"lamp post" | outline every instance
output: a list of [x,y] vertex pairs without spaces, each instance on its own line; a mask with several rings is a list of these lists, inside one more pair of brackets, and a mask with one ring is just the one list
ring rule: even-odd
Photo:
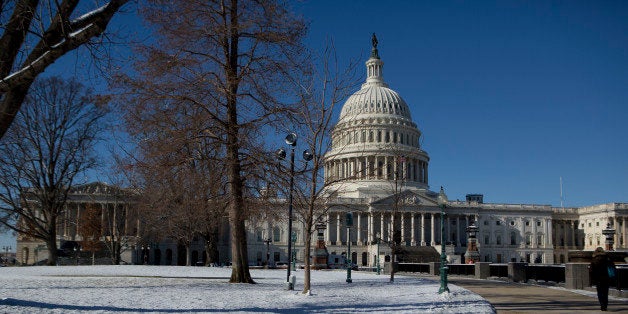
[[381,274],[380,261],[380,248],[381,236],[379,232],[377,233],[376,234],[377,249],[376,264],[376,271],[377,275],[379,275]]
[[[292,233],[292,222],[293,200],[294,178],[294,163],[295,147],[297,143],[297,135],[294,133],[289,133],[285,139],[285,143],[291,147],[290,164],[290,179],[289,196],[288,219],[288,236],[291,237]],[[294,290],[294,286],[290,280],[290,274],[291,268],[289,264],[287,268],[287,273],[286,290]],[[277,157],[281,160],[285,159],[287,154],[284,148],[280,148],[276,153]],[[313,155],[306,149],[303,153],[303,160],[309,161],[313,159]],[[288,258],[292,258],[292,242],[290,238],[288,238]]]
[[266,255],[266,264],[265,268],[268,269],[269,267],[269,259],[270,257],[269,246],[272,241],[271,242],[271,238],[269,238],[263,241],[266,245],[267,250]]
[[296,252],[294,249],[294,248],[296,245],[297,236],[296,232],[293,232],[292,235],[291,239],[293,243],[293,248],[292,252],[291,259],[292,270],[295,271],[296,269]]
[[348,248],[346,260],[347,266],[347,275],[346,282],[348,283],[352,283],[351,272],[352,265],[351,254],[351,228],[353,225],[353,216],[351,212],[347,212],[346,215],[347,238],[347,248]]
[[440,223],[441,227],[441,248],[440,283],[440,288],[438,293],[441,294],[444,292],[449,292],[447,284],[447,273],[448,269],[447,264],[447,258],[445,252],[446,248],[445,243],[445,224],[444,226],[445,209],[447,202],[447,197],[442,186],[441,187],[440,192],[438,196],[438,204],[441,210],[441,219]]

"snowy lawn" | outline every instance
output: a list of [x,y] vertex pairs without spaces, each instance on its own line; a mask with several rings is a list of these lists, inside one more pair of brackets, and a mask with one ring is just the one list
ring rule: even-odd
[[380,312],[393,313],[494,313],[492,306],[483,298],[461,287],[450,285],[450,293],[438,294],[439,284],[436,280],[396,275],[394,284],[389,283],[387,274],[378,276],[372,273],[352,272],[353,283],[345,283],[346,271],[312,271],[312,288],[310,296],[299,293],[303,286],[303,270],[293,271],[297,278],[295,291],[284,291],[286,270],[250,270],[256,284],[228,284],[231,268],[207,267],[146,266],[73,266],[51,267],[37,267],[0,267],[0,313],[108,313],[112,312],[173,313],[251,312],[262,313],[297,313],[301,312],[324,313]]

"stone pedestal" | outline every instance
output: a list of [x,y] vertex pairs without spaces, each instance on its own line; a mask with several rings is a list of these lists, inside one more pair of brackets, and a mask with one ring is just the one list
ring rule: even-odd
[[491,276],[490,275],[490,263],[488,262],[476,262],[475,265],[475,278],[480,279],[486,279]]
[[430,267],[430,275],[432,275],[436,276],[440,275],[440,262],[431,262],[429,263]]
[[526,273],[525,269],[526,263],[518,263],[510,262],[512,263],[508,263],[508,275],[509,281],[516,282],[525,282],[526,280]]
[[583,289],[590,286],[589,267],[589,263],[566,263],[565,266],[565,289]]

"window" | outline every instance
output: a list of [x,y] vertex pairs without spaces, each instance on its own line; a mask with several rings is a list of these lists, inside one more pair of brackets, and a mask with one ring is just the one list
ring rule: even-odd
[[511,226],[514,226],[515,224],[514,220],[513,222],[512,220],[510,223]]
[[515,232],[511,232],[510,239],[510,244],[512,245],[516,245],[516,234]]
[[484,244],[487,245],[489,244],[489,235],[484,235]]
[[280,261],[280,254],[279,252],[275,252],[273,253],[274,259],[275,263],[276,262]]
[[599,222],[596,222],[596,226],[599,226]]
[[501,226],[501,223],[498,219],[495,224],[499,226],[500,224]]
[[496,243],[497,245],[501,245],[502,243],[501,239],[501,235],[497,235],[496,238]]
[[382,140],[381,133],[382,132],[378,130],[377,133],[377,142],[381,142]]
[[526,234],[526,245],[529,245],[527,246],[531,245],[532,239],[531,241],[531,236],[530,234]]
[[385,142],[388,143],[390,142],[390,136],[389,132],[385,132]]
[[276,242],[280,242],[281,240],[281,233],[279,228],[277,227],[276,226],[273,230],[273,241]]
[[530,224],[529,220],[528,222],[527,220],[525,223],[526,226],[529,226]]
[[488,221],[484,221],[484,225],[487,226],[489,225],[489,222]]
[[536,222],[537,226],[541,226],[541,221],[538,221]]
[[541,235],[537,235],[537,245],[540,246],[543,244],[543,236]]
[[256,229],[256,233],[257,241],[259,242],[263,241],[263,237],[262,230],[258,229],[257,231]]

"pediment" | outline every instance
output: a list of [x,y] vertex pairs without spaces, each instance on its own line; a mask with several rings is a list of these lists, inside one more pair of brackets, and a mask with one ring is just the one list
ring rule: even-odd
[[394,205],[396,201],[401,206],[438,206],[435,194],[433,198],[432,196],[433,192],[427,191],[424,193],[407,190],[375,201],[370,203],[373,206]]

